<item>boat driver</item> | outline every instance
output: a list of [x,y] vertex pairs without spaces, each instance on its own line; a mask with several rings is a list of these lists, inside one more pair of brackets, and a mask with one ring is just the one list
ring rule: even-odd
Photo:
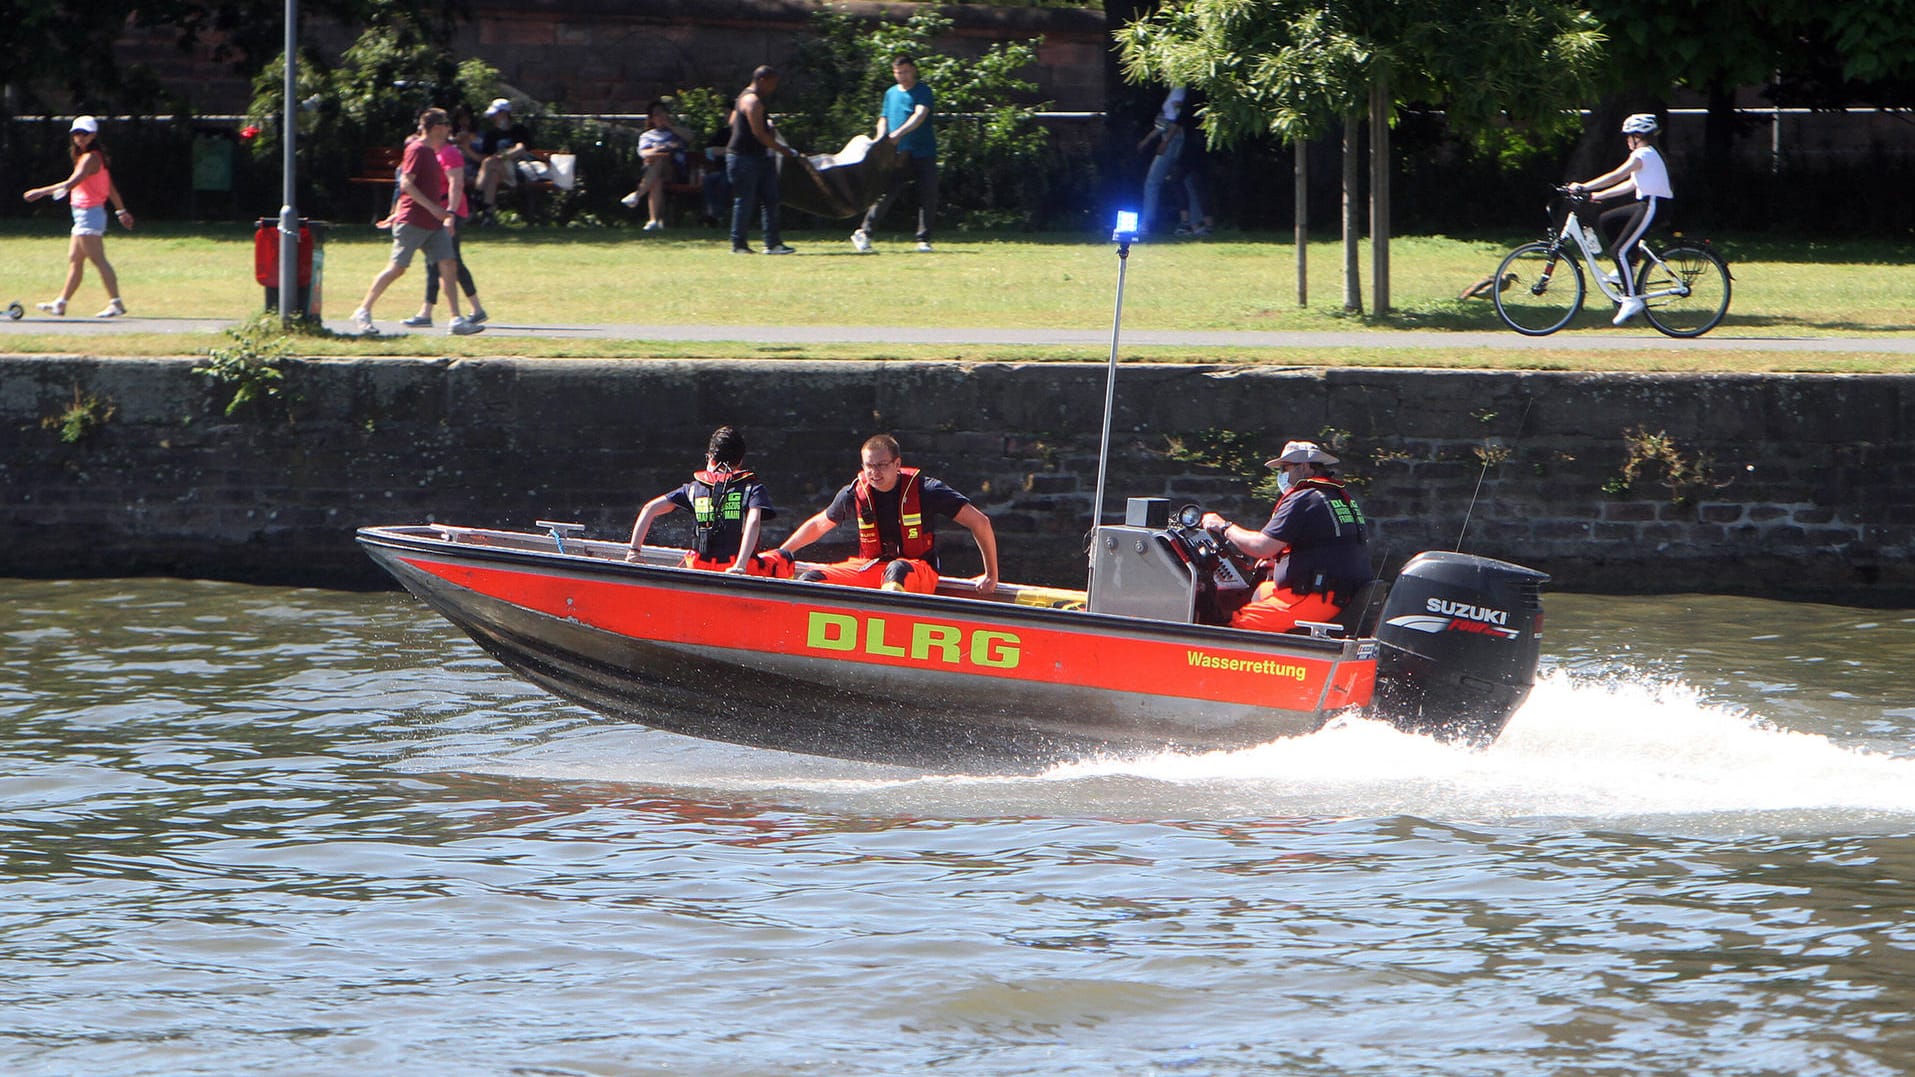
[[925,594],[935,592],[939,579],[937,550],[931,520],[943,515],[971,531],[982,557],[983,573],[969,581],[981,595],[995,591],[999,576],[994,530],[988,517],[954,488],[902,464],[899,443],[889,434],[870,437],[861,448],[861,470],[855,480],[841,489],[828,507],[807,520],[780,546],[780,551],[792,555],[855,516],[859,543],[858,556],[803,573],[801,579]]
[[641,561],[643,545],[654,520],[681,507],[693,514],[694,543],[679,567],[761,576],[788,578],[792,575],[792,558],[778,550],[756,553],[762,522],[777,514],[764,487],[743,465],[746,448],[745,437],[731,426],[720,426],[709,439],[706,467],[693,475],[691,482],[647,502],[636,519],[626,561]]
[[1362,510],[1330,470],[1340,460],[1311,441],[1289,441],[1279,456],[1264,463],[1278,469],[1280,496],[1267,523],[1259,532],[1243,528],[1214,513],[1205,513],[1200,526],[1226,539],[1248,555],[1272,562],[1270,576],[1257,586],[1249,602],[1230,616],[1231,627],[1274,632],[1290,631],[1300,621],[1332,621],[1361,586],[1373,579],[1368,548],[1368,526]]

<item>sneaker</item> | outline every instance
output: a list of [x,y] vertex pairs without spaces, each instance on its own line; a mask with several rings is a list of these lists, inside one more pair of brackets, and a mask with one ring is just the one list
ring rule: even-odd
[[66,302],[63,298],[52,301],[36,303],[36,307],[41,311],[56,316],[64,316],[66,309]]
[[775,246],[768,246],[764,248],[763,253],[767,255],[786,255],[795,253],[795,249],[785,244],[781,243]]
[[934,249],[932,245],[929,241],[919,241],[916,246],[916,250],[921,253],[933,253]]
[[629,209],[636,209],[639,204],[640,200],[638,193],[634,191],[619,200],[622,205]]
[[732,246],[730,253],[736,255],[742,254],[748,255],[756,253],[751,248],[744,246]]
[[649,232],[660,231],[666,227],[662,221],[649,221],[643,226],[643,231]]
[[1621,281],[1620,277],[1616,272],[1610,271],[1600,271],[1601,278],[1613,288],[1621,289]]
[[123,316],[127,313],[125,306],[120,298],[114,297],[110,301],[107,307],[96,314],[96,318],[107,318]]
[[1646,309],[1646,303],[1643,298],[1636,296],[1629,296],[1622,301],[1620,310],[1611,323],[1616,326],[1622,326]]
[[489,317],[488,313],[482,308],[475,307],[472,313],[468,316],[468,320],[474,323],[485,323]]
[[419,328],[432,327],[432,316],[428,313],[421,313],[403,320],[401,324],[408,327]]
[[375,335],[377,331],[369,311],[362,307],[353,311],[350,321],[353,327],[363,335]]
[[456,335],[460,336],[476,334],[483,331],[484,327],[466,318],[455,316],[449,324],[448,335]]
[[850,237],[851,244],[858,253],[870,253],[872,247],[868,233],[863,228],[853,231]]

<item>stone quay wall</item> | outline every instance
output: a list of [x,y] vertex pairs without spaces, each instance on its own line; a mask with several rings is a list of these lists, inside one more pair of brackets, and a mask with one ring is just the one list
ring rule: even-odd
[[[430,521],[530,529],[536,519],[580,520],[598,537],[623,537],[642,501],[685,480],[717,424],[740,426],[782,512],[767,530],[775,542],[852,477],[864,436],[895,431],[910,462],[968,492],[995,521],[1006,578],[1058,584],[1081,582],[1096,477],[1106,370],[1102,363],[988,364],[864,361],[305,360],[287,368],[283,396],[222,413],[232,390],[194,372],[195,360],[0,356],[0,574],[23,576],[167,575],[354,587],[385,582],[351,540],[356,526]],[[1127,495],[1201,503],[1253,527],[1270,511],[1260,464],[1288,438],[1313,437],[1333,445],[1374,526],[1373,551],[1386,575],[1420,549],[1461,549],[1548,570],[1557,589],[1617,593],[1741,593],[1877,606],[1915,607],[1915,375],[1685,375],[1123,364],[1119,370],[1106,518],[1120,518]],[[969,536],[946,524],[947,572],[977,571]],[[677,513],[660,522],[657,541],[686,542],[685,520]]]

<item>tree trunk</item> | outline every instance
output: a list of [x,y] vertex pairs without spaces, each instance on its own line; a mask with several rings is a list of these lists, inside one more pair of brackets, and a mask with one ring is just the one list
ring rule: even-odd
[[[1733,156],[1734,140],[1739,122],[1735,110],[1735,88],[1718,81],[1709,86],[1703,138],[1702,183],[1691,185],[1690,190],[1698,192],[1694,207],[1700,210],[1691,224],[1722,225],[1722,211],[1733,204],[1735,185]],[[1753,192],[1744,192],[1742,198],[1752,197]]]
[[1390,98],[1386,78],[1380,76],[1371,89],[1370,115],[1371,131],[1371,159],[1370,215],[1372,258],[1372,314],[1378,317],[1386,315],[1391,309],[1389,251],[1391,234],[1390,219],[1390,148],[1389,125]]
[[1344,257],[1343,277],[1344,285],[1343,309],[1361,314],[1363,307],[1359,256],[1361,239],[1359,186],[1360,182],[1360,115],[1353,112],[1344,117],[1342,173],[1342,238]]
[[1294,185],[1294,241],[1296,249],[1296,274],[1297,302],[1300,307],[1308,306],[1307,265],[1308,218],[1308,140],[1299,138],[1295,143]]

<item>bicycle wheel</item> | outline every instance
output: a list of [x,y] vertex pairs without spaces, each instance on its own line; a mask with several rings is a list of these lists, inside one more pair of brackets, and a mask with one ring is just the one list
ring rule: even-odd
[[1645,261],[1641,268],[1643,294],[1647,297],[1645,315],[1657,330],[1672,337],[1689,338],[1702,335],[1720,323],[1727,311],[1731,296],[1731,277],[1725,264],[1712,252],[1702,248],[1680,247],[1661,252],[1660,258],[1666,269],[1652,261]]
[[1580,265],[1575,258],[1552,243],[1536,242],[1519,247],[1506,256],[1497,269],[1494,299],[1497,313],[1509,327],[1522,334],[1535,336],[1548,335],[1566,326],[1582,307],[1586,286]]

